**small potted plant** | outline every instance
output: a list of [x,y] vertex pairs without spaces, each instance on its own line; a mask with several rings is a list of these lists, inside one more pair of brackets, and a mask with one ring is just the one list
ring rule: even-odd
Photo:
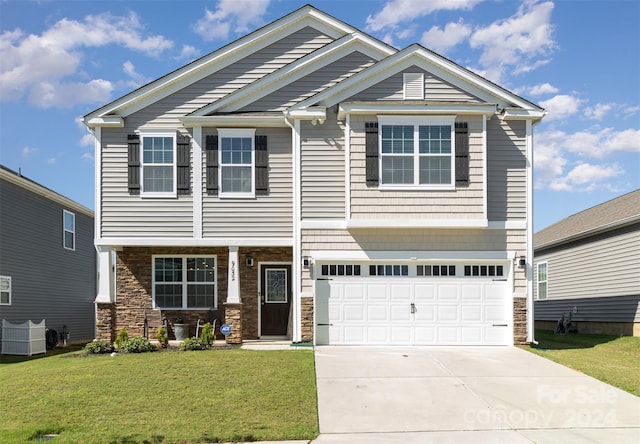
[[185,323],[182,317],[178,316],[175,320],[174,325],[174,329],[175,337],[177,341],[184,341],[189,335],[189,325]]

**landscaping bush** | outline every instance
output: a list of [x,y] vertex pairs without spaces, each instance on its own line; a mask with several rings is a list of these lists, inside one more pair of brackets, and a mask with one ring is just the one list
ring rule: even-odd
[[209,323],[207,323],[203,326],[200,338],[204,344],[208,347],[210,347],[213,343],[215,339],[215,335],[213,331],[212,325]]
[[119,333],[115,341],[115,343],[118,349],[122,349],[125,343],[127,342],[128,338],[128,334],[125,328],[123,328]]
[[149,342],[146,338],[142,337],[134,337],[127,340],[122,347],[123,350],[132,353],[137,353],[152,352],[157,350],[157,347]]
[[159,327],[157,331],[156,338],[158,340],[160,348],[167,348],[169,340],[164,327]]
[[100,340],[96,340],[87,344],[84,349],[89,353],[94,354],[99,354],[112,353],[114,350],[114,346],[108,341]]
[[208,346],[199,338],[192,337],[184,340],[181,344],[179,349],[182,351],[205,350]]

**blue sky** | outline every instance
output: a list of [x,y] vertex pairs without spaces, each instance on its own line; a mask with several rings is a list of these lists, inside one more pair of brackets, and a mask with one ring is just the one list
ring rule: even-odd
[[0,0],[0,163],[88,207],[94,209],[93,143],[78,118],[102,105],[308,3],[400,49],[416,41],[549,110],[546,118],[535,128],[534,199],[534,227],[536,231],[570,215],[640,187],[640,2],[633,0],[579,0],[535,1],[489,0],[276,0],[98,1]]

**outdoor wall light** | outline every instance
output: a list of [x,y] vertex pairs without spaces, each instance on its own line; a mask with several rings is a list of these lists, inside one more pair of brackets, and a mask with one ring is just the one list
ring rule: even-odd
[[525,267],[526,265],[526,260],[525,256],[520,256],[519,261],[518,263],[520,267]]
[[251,268],[253,267],[254,263],[254,262],[253,258],[249,255],[248,254],[245,258],[245,261],[246,267]]
[[311,264],[311,258],[307,256],[304,256],[302,259],[302,264],[304,269],[309,269]]

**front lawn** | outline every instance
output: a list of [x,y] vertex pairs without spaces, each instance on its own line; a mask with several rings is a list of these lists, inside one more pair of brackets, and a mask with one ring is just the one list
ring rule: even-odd
[[104,355],[73,357],[69,354],[0,365],[0,403],[2,410],[0,417],[0,443],[33,442],[45,434],[60,434],[51,443],[190,443],[235,441],[313,439],[318,435],[317,407],[313,351],[309,350],[258,351],[234,349],[191,352],[172,351],[138,354]]
[[556,335],[552,332],[539,330],[534,333],[539,344],[524,348],[534,353],[566,366],[574,369],[640,397],[640,338],[636,337],[587,334],[578,334]]

